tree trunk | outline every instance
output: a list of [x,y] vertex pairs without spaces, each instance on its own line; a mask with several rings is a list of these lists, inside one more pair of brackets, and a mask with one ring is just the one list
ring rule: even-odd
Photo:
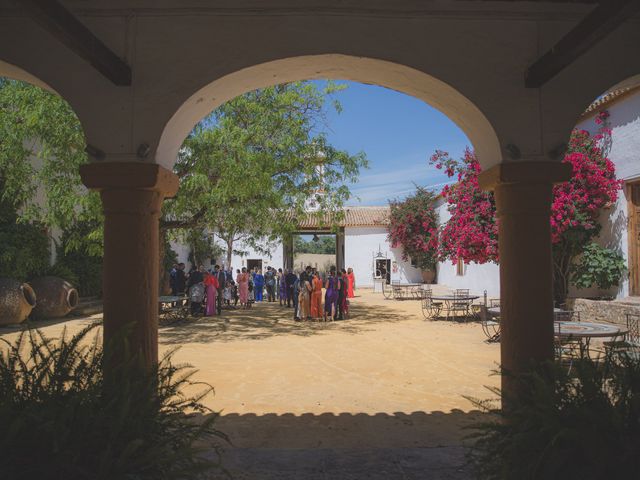
[[165,257],[165,249],[167,238],[167,232],[165,228],[160,228],[160,237],[159,260],[159,269],[160,273],[159,284],[159,295],[167,295],[171,293],[171,289],[169,279],[169,273],[165,267],[164,263]]
[[[226,263],[227,268],[231,265],[233,249],[233,245],[234,241],[233,242],[233,237],[231,237],[226,240],[227,250],[226,254],[227,260],[227,265]],[[235,267],[238,268],[238,266]]]
[[565,304],[568,296],[570,271],[572,257],[567,252],[566,246],[563,245],[553,249],[553,274],[554,300],[557,307]]

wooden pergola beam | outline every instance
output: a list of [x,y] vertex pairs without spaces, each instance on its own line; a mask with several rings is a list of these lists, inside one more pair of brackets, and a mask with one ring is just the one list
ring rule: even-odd
[[57,0],[16,0],[16,2],[32,19],[75,53],[89,63],[104,76],[117,86],[130,86],[132,79],[131,68],[96,36]]
[[539,88],[613,31],[622,23],[640,10],[640,0],[601,0],[596,7],[592,10],[570,31],[549,50],[525,71],[525,88]]

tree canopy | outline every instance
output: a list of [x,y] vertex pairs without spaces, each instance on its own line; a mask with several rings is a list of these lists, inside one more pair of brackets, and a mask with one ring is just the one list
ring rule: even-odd
[[[340,112],[342,107],[332,96],[343,87],[328,81],[324,86],[314,82],[297,82],[270,87],[245,94],[224,104],[199,123],[185,140],[174,168],[181,181],[178,196],[165,202],[161,224],[161,231],[186,240],[211,233],[223,239],[230,260],[234,243],[242,240],[258,249],[264,248],[261,240],[271,240],[294,230],[305,209],[305,202],[319,191],[319,215],[333,211],[331,218],[339,219],[343,204],[350,196],[348,183],[355,181],[367,162],[363,152],[353,155],[333,147],[327,140],[327,114],[330,109]],[[0,198],[16,207],[21,222],[36,222],[46,229],[59,228],[65,231],[65,247],[102,254],[102,216],[99,196],[83,187],[79,175],[79,166],[87,161],[83,131],[80,123],[69,105],[55,94],[22,82],[0,79],[0,180],[4,185]]]
[[185,141],[174,169],[181,179],[180,190],[174,199],[166,201],[161,226],[165,230],[209,229],[225,242],[228,264],[236,242],[241,241],[259,250],[264,247],[264,243],[292,232],[305,214],[305,203],[318,192],[319,216],[330,212],[332,218],[339,218],[345,201],[351,197],[347,183],[356,181],[361,168],[368,166],[364,153],[353,155],[332,146],[326,137],[326,115],[329,107],[340,112],[340,104],[335,101],[328,106],[328,99],[341,88],[329,81],[323,89],[313,82],[298,82],[270,87],[245,94],[224,104],[197,125]]
[[72,231],[75,224],[79,222],[94,224],[94,229],[87,235],[68,235],[68,247],[99,253],[102,247],[101,226],[102,216],[99,196],[94,192],[88,192],[81,183],[78,166],[88,161],[85,151],[85,138],[80,122],[69,105],[58,95],[26,83],[0,78],[0,180],[3,185],[0,197],[7,204],[11,204],[19,213],[17,220],[22,223],[35,222],[50,230],[54,228]]
[[336,254],[336,239],[335,235],[319,235],[317,240],[312,239],[306,240],[300,235],[295,235],[293,248],[294,254],[300,254],[304,253],[315,254]]

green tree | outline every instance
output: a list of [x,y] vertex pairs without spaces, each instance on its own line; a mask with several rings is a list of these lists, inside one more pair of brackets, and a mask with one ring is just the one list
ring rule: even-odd
[[87,162],[85,139],[80,122],[69,105],[58,95],[26,83],[0,78],[0,180],[3,184],[0,199],[11,204],[20,213],[17,220],[22,223],[37,222],[50,231],[54,227],[67,230],[77,222],[88,222],[96,227],[87,235],[71,236],[66,244],[72,249],[85,249],[93,253],[100,253],[102,248],[101,236],[102,216],[99,196],[94,192],[88,192],[83,186],[79,176],[79,166]]
[[161,228],[165,231],[188,228],[209,228],[224,242],[229,264],[235,243],[240,240],[259,250],[261,241],[270,241],[294,231],[300,219],[306,214],[305,203],[318,192],[319,216],[338,219],[350,194],[347,184],[357,180],[360,170],[368,165],[364,153],[351,155],[330,145],[326,137],[326,114],[330,107],[340,112],[341,106],[335,101],[328,106],[328,99],[342,87],[329,82],[322,89],[312,82],[298,82],[270,87],[245,94],[221,106],[196,126],[184,143],[174,170],[182,180],[177,197],[166,202]]
[[336,254],[336,240],[334,235],[327,235],[319,236],[317,240],[312,239],[308,241],[304,240],[300,235],[294,236],[294,252],[297,253],[322,254]]

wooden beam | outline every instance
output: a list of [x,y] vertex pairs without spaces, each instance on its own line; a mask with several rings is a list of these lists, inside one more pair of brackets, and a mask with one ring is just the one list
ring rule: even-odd
[[570,31],[554,46],[528,68],[525,73],[525,88],[539,88],[613,31],[624,21],[640,11],[640,0],[601,0],[597,6],[592,10]]
[[17,4],[28,13],[32,19],[75,53],[89,63],[105,77],[118,86],[130,86],[132,79],[131,68],[111,50],[57,0],[16,0]]

